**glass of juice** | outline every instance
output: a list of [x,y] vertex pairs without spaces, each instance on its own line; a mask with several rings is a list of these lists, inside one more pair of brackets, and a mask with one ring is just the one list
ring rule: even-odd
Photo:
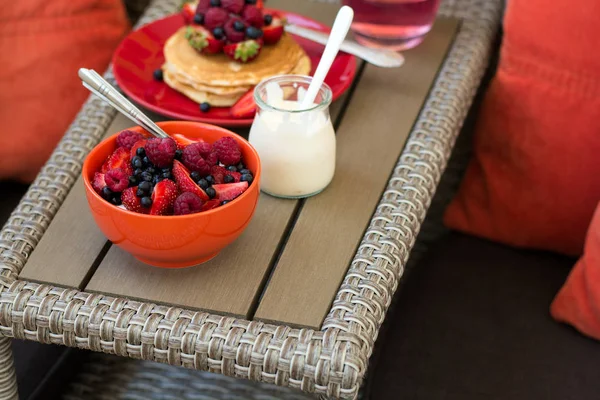
[[320,89],[313,104],[303,105],[302,100],[312,80],[310,76],[294,75],[281,75],[264,80],[255,87],[254,98],[257,105],[257,112],[249,134],[249,141],[256,149],[260,157],[262,169],[261,176],[261,191],[276,197],[291,198],[303,198],[317,194],[328,186],[334,175],[336,155],[336,139],[329,113],[329,106],[332,100],[331,89],[324,83]]
[[430,30],[434,20],[441,0],[343,0],[344,4],[353,8],[355,14],[352,29],[358,42],[366,46],[398,50],[405,50],[416,46],[421,43],[424,37]]

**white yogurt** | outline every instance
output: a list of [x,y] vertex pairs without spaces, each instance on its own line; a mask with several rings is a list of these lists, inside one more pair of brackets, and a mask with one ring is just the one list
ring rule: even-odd
[[[303,112],[288,112],[280,110],[298,111],[299,105],[298,101],[283,100],[283,90],[274,82],[275,86],[267,85],[268,104],[278,110],[264,108],[257,113],[250,131],[249,140],[259,153],[262,167],[261,189],[270,194],[282,197],[305,197],[321,192],[331,181],[335,172],[336,141],[334,131],[327,108]],[[303,93],[299,89],[298,96],[301,100]]]

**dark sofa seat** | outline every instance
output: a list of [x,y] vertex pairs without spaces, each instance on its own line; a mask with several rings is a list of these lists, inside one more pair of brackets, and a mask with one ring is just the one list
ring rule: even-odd
[[367,393],[372,400],[401,399],[596,399],[600,398],[600,343],[583,337],[569,327],[555,323],[549,315],[548,308],[555,294],[563,283],[575,260],[548,253],[518,250],[457,233],[450,233],[441,239],[409,273],[397,296],[393,311],[387,315],[387,327],[377,346],[377,359],[370,372]]

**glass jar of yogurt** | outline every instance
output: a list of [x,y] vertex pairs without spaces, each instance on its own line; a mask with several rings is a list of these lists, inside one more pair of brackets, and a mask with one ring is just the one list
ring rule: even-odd
[[258,84],[254,91],[254,99],[257,105],[257,111],[249,135],[249,141],[259,153],[262,167],[261,190],[266,193],[277,197],[290,198],[303,198],[318,194],[326,188],[334,176],[336,152],[336,139],[329,113],[329,106],[332,100],[332,90],[324,83],[320,89],[313,104],[305,108],[300,105],[312,80],[310,76],[294,75],[282,75],[267,79]]

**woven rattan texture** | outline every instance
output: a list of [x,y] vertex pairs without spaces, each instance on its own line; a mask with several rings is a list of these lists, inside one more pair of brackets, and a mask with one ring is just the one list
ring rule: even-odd
[[[5,336],[59,344],[170,364],[299,389],[310,393],[348,399],[355,398],[381,324],[454,143],[488,62],[492,41],[498,26],[502,4],[501,0],[456,0],[443,3],[441,13],[464,18],[460,31],[411,135],[321,331],[301,330],[116,298],[19,281],[18,274],[79,174],[83,158],[101,137],[116,114],[97,100],[88,101],[46,165],[0,233],[0,333]],[[158,0],[153,2],[143,17],[143,23],[173,11],[177,5],[175,1]],[[15,391],[10,366],[0,370],[0,398],[9,398]],[[0,344],[0,364],[10,365],[10,353],[3,340]]]

